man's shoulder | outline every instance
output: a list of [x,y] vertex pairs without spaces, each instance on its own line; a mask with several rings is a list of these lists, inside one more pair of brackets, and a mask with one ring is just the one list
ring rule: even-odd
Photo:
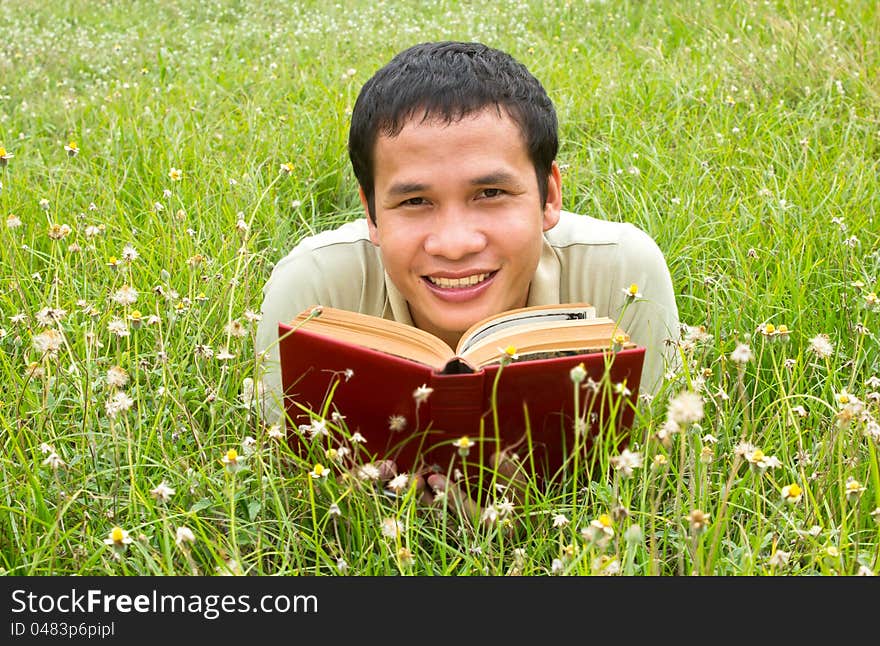
[[292,251],[307,251],[311,252],[340,245],[348,245],[371,244],[366,219],[362,217],[355,220],[345,223],[335,228],[322,231],[302,238]]
[[364,217],[336,227],[304,237],[283,257],[276,263],[276,270],[290,266],[310,266],[330,264],[336,266],[340,264],[349,265],[358,265],[367,262],[379,262],[375,248],[370,240],[368,228]]
[[546,237],[551,246],[557,249],[582,246],[589,247],[613,246],[620,245],[628,246],[628,243],[637,244],[643,242],[646,238],[650,240],[646,233],[631,223],[602,220],[591,216],[562,211],[558,224],[547,232]]
[[361,298],[364,286],[378,285],[377,293],[384,284],[381,258],[369,238],[369,231],[364,217],[337,227],[304,237],[284,256],[276,263],[264,288],[264,293],[280,289],[288,300],[292,293],[301,294],[309,289],[318,290],[310,298],[334,299],[325,304],[339,306],[352,300]]

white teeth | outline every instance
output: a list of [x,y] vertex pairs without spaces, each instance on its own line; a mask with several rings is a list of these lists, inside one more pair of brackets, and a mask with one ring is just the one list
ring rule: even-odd
[[427,276],[428,280],[434,284],[442,288],[460,288],[475,285],[483,281],[489,275],[486,273],[482,273],[460,278],[455,278],[435,277]]

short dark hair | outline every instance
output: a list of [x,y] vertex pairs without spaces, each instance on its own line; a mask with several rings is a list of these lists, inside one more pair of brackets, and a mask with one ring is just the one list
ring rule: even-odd
[[354,105],[349,132],[348,151],[355,175],[366,197],[370,217],[375,224],[374,147],[379,135],[393,137],[400,133],[406,122],[422,112],[422,120],[437,119],[449,124],[490,106],[505,110],[521,129],[528,154],[534,166],[542,204],[546,203],[549,175],[558,150],[558,124],[554,106],[540,82],[523,65],[506,53],[479,43],[445,41],[418,44],[399,53],[364,84]]

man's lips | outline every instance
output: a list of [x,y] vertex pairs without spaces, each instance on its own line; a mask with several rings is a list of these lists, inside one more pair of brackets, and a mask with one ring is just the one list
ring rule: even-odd
[[470,300],[479,296],[493,283],[498,270],[486,272],[477,272],[457,277],[441,276],[422,276],[422,280],[430,292],[441,299],[450,302],[462,302]]
[[427,275],[422,277],[434,286],[444,289],[459,289],[477,285],[496,274],[496,271],[477,271],[462,275],[456,276],[448,275],[444,276],[438,275]]

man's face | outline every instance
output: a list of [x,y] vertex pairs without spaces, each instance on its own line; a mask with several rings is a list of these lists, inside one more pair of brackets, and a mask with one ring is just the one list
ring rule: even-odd
[[432,333],[454,346],[464,331],[481,318],[526,305],[531,281],[541,254],[543,233],[557,223],[561,206],[560,175],[555,162],[549,180],[546,205],[541,203],[536,175],[517,124],[504,113],[491,108],[451,124],[410,120],[396,137],[379,136],[374,149],[375,223],[369,222],[371,241],[380,248],[386,272],[407,301],[415,326]]

